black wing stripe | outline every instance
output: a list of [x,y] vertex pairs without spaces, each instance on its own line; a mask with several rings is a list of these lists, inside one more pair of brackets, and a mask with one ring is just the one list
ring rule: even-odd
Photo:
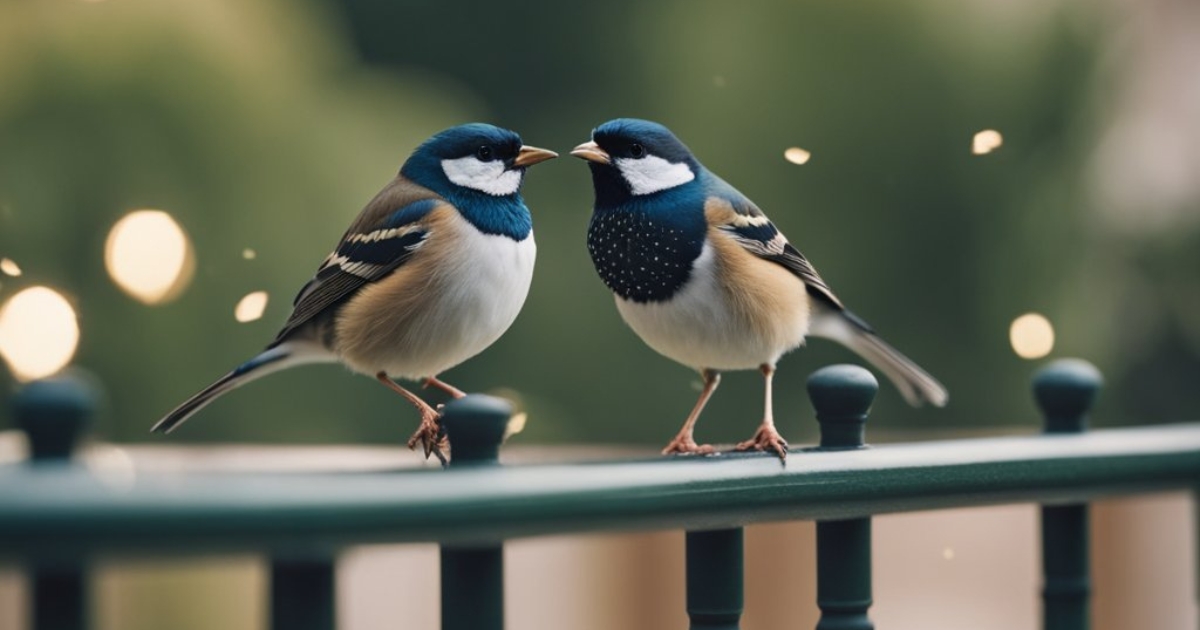
[[803,281],[809,294],[837,310],[844,310],[844,306],[801,252],[791,245],[772,223],[758,226],[725,226],[721,228],[727,232],[743,247],[755,255],[783,266]]
[[294,302],[294,310],[272,344],[277,345],[313,319],[347,299],[363,286],[383,278],[405,263],[424,242],[429,231],[419,222],[443,201],[433,199],[420,199],[381,216],[380,221],[367,225],[357,226],[346,233],[335,250],[323,263],[314,277],[299,292]]
[[784,243],[783,261],[778,261],[805,281],[808,292],[840,310],[844,310],[844,306],[810,263],[798,250],[789,243]]
[[[336,251],[330,262],[339,266],[345,271],[369,278],[379,271],[378,267],[386,267],[399,257],[406,256],[408,251],[425,237],[426,231],[414,227],[404,232],[397,231],[390,237],[356,240],[357,235],[350,236]],[[386,230],[373,233],[390,232],[395,230]]]

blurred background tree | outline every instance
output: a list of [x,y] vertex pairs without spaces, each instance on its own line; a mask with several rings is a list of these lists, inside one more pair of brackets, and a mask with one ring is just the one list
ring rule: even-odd
[[[1170,421],[1192,416],[1200,357],[1200,16],[1184,3],[884,0],[791,3],[664,0],[655,3],[471,2],[110,0],[0,5],[0,256],[21,269],[0,269],[0,302],[37,283],[65,293],[78,313],[81,338],[74,365],[95,375],[110,397],[99,433],[117,441],[142,440],[159,415],[269,341],[298,291],[350,220],[423,138],[450,125],[479,119],[518,130],[528,142],[566,152],[602,121],[621,115],[656,119],[672,127],[709,166],[751,196],[810,258],[847,303],[948,386],[952,401],[946,410],[910,409],[886,386],[871,419],[877,427],[958,429],[1033,422],[1025,386],[1031,367],[1010,345],[1009,325],[1027,311],[1045,315],[1057,334],[1049,356],[1083,356],[1097,363],[1110,379],[1098,422]],[[540,250],[533,290],[518,323],[493,348],[447,375],[462,388],[515,395],[531,414],[523,441],[665,442],[692,403],[695,375],[650,351],[622,324],[583,247],[592,193],[586,167],[566,157],[533,170],[526,187]],[[327,365],[278,374],[220,400],[171,440],[397,443],[416,423],[410,409],[377,385]],[[142,207],[167,211],[192,240],[195,274],[171,299],[149,306],[117,289],[103,263],[107,233],[119,218]],[[818,366],[855,357],[819,340],[782,361],[776,396],[782,431],[796,442],[813,439],[803,379]],[[726,443],[746,437],[760,417],[760,380],[748,372],[729,375],[699,428],[700,439]],[[261,318],[237,322],[233,306],[254,290],[270,297]],[[984,129],[998,130],[1002,144],[973,151],[972,138]],[[783,159],[789,146],[812,153],[804,165]]]

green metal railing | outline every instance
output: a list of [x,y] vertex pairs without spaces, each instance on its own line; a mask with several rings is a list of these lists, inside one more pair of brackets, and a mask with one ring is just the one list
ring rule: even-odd
[[444,419],[454,455],[449,469],[344,473],[161,473],[140,475],[129,485],[110,484],[68,458],[90,408],[85,396],[67,380],[29,384],[16,398],[16,418],[31,440],[31,461],[0,468],[0,558],[24,563],[31,576],[33,626],[38,630],[88,628],[86,576],[89,559],[98,556],[256,551],[270,556],[272,628],[327,630],[335,627],[335,557],[345,547],[367,543],[436,542],[440,544],[442,627],[448,630],[503,628],[503,540],[520,537],[576,532],[686,529],[687,610],[693,629],[737,629],[742,612],[743,526],[761,521],[817,520],[818,630],[870,629],[871,588],[871,516],[884,513],[1015,503],[1042,503],[1044,628],[1074,630],[1089,626],[1088,501],[1104,497],[1200,485],[1200,424],[1084,432],[1086,416],[1101,382],[1099,373],[1087,363],[1067,360],[1053,364],[1035,376],[1034,392],[1046,422],[1042,435],[865,446],[863,428],[878,385],[869,372],[854,366],[832,366],[816,372],[807,383],[822,433],[819,446],[794,450],[784,466],[773,455],[743,454],[602,463],[499,466],[498,451],[512,410],[503,400],[475,395],[447,404]]

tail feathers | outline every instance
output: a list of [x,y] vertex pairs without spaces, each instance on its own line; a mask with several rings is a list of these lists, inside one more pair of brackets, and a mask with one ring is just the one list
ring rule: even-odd
[[937,380],[878,336],[866,323],[848,311],[837,311],[827,308],[821,308],[813,313],[810,335],[831,339],[847,347],[879,369],[890,379],[910,405],[919,406],[926,402],[938,407],[944,406],[948,401],[948,392]]
[[317,360],[312,353],[298,352],[299,348],[288,342],[266,350],[247,361],[188,399],[152,426],[151,432],[169,433],[201,409],[220,396],[240,386],[277,371],[300,364]]

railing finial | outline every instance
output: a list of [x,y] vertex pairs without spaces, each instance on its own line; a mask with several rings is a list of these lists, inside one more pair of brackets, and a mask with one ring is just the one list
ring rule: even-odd
[[513,412],[512,404],[501,398],[480,394],[470,394],[463,398],[454,400],[446,404],[442,419],[451,448],[451,466],[494,463],[498,461],[500,447]]
[[863,447],[867,415],[878,389],[878,382],[871,372],[857,365],[847,364],[838,364],[819,369],[808,378],[807,387],[821,430],[820,447],[824,449],[847,449]]
[[1085,431],[1087,414],[1091,407],[1103,382],[1101,372],[1092,364],[1081,359],[1062,359],[1053,362],[1037,371],[1033,380],[1033,392],[1037,403],[1043,414],[1046,433],[1078,433]]
[[[502,543],[462,546],[443,543],[439,553],[441,624],[442,630],[502,630],[504,626],[504,557]],[[450,445],[450,468],[498,464],[500,446],[503,441],[513,412],[512,404],[501,398],[478,394],[472,394],[445,404],[442,420]]]
[[93,389],[84,381],[70,376],[61,376],[56,378],[34,381],[24,386],[13,398],[12,407],[17,426],[26,433],[29,445],[31,460],[35,462],[62,461],[69,459],[91,420],[95,407],[95,397]]

